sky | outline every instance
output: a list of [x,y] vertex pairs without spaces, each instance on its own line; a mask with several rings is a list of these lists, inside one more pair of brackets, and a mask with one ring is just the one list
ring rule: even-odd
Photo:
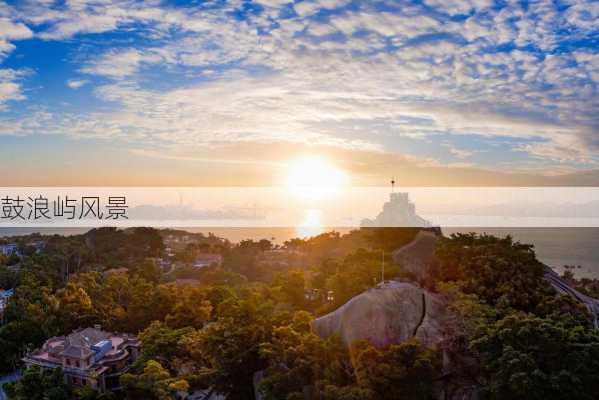
[[407,185],[567,185],[599,186],[599,1],[586,0],[542,1],[444,0],[304,0],[159,1],[107,0],[0,0],[0,184],[8,186],[231,185],[270,185],[282,182],[289,161],[304,157],[322,157],[348,173],[352,184],[384,185],[392,175]]

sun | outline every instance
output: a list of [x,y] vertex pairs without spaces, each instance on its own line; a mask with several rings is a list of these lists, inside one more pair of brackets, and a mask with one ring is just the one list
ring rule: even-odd
[[318,158],[304,158],[293,161],[289,165],[289,171],[287,177],[287,187],[294,193],[301,197],[312,199],[320,199],[330,196],[340,185],[344,184],[347,179],[345,173],[324,159]]

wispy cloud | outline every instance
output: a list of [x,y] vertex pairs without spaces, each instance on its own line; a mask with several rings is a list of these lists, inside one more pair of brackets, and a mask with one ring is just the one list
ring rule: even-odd
[[77,89],[89,83],[89,81],[87,80],[80,80],[75,79],[71,80],[68,80],[67,82],[67,86],[72,89]]

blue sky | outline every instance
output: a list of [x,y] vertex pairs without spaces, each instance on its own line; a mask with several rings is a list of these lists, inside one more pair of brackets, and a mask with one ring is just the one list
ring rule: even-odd
[[[454,175],[472,176],[471,170],[505,174],[520,173],[536,176],[583,173],[598,169],[599,155],[599,53],[599,2],[587,0],[517,2],[485,0],[360,1],[344,0],[287,1],[283,0],[182,1],[84,0],[22,0],[0,2],[0,168],[22,170],[9,184],[39,182],[28,172],[43,164],[53,178],[40,183],[82,184],[96,171],[107,170],[103,183],[152,182],[146,173],[164,177],[167,170],[190,179],[156,181],[186,184],[229,182],[231,175],[247,174],[255,182],[277,179],[272,169],[301,154],[324,155],[363,181],[384,179],[398,169],[452,170]],[[124,174],[138,178],[127,181],[113,178]],[[72,170],[74,162],[82,172],[78,175]]]

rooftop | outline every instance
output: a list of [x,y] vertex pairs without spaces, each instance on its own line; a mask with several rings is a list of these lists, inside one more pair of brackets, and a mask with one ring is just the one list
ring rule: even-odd
[[[96,355],[96,359],[93,363],[101,359],[119,358],[125,354],[123,345],[126,343],[132,343],[137,345],[137,340],[134,336],[130,336],[126,334],[119,334],[107,332],[97,328],[90,328],[92,327],[78,330],[66,336],[55,337],[48,339],[40,349],[30,354],[27,358],[36,361],[44,363],[62,364],[62,359],[65,357],[83,360],[88,359],[91,355]],[[102,344],[104,348],[104,343],[110,343],[106,351],[101,354],[98,353],[98,345]]]

